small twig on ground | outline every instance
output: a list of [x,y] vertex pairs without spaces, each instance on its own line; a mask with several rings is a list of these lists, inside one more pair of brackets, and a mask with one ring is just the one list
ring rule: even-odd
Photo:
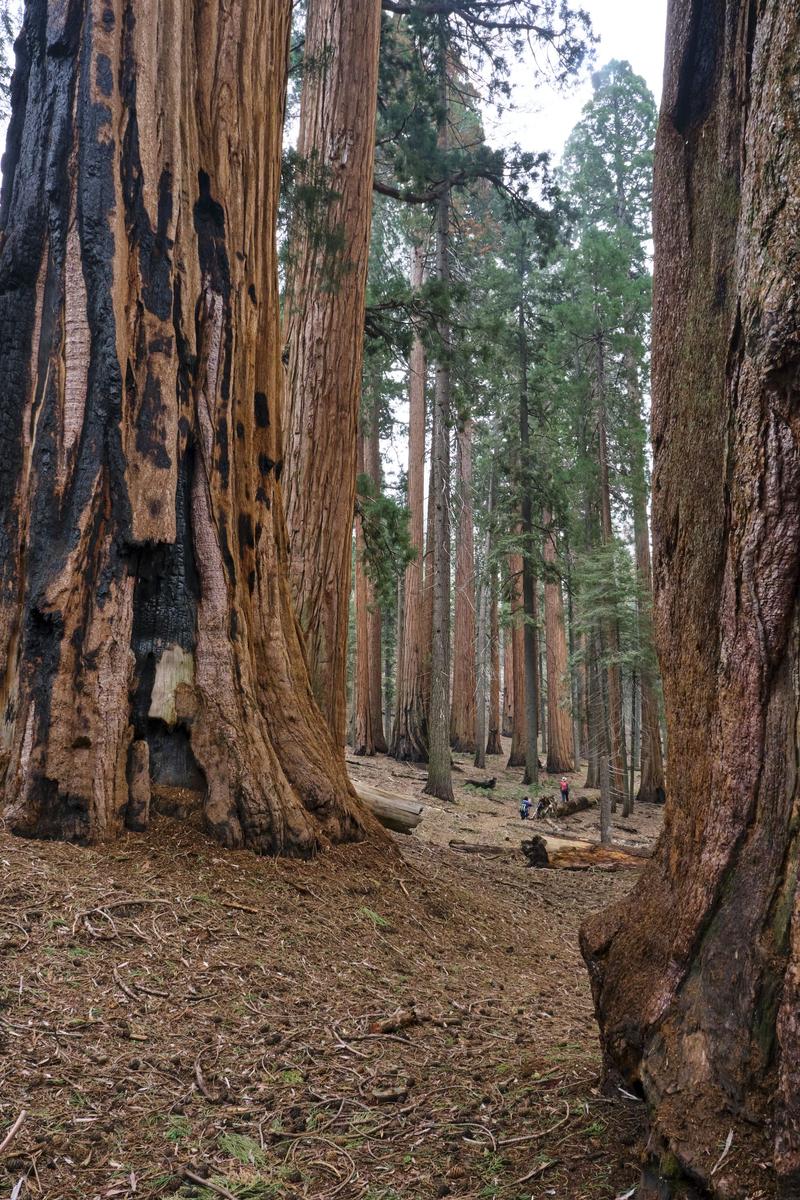
[[0,1155],[4,1152],[24,1123],[27,1116],[27,1111],[23,1109],[18,1116],[0,1145]]
[[212,1191],[226,1198],[226,1200],[236,1200],[235,1195],[225,1187],[210,1180],[206,1179],[195,1173],[185,1166],[181,1172],[184,1178],[197,1185]]

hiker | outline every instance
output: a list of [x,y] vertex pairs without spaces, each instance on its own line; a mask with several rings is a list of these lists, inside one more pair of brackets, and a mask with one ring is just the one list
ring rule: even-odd
[[531,806],[531,802],[529,796],[524,796],[520,803],[520,816],[522,820],[528,820]]
[[568,803],[569,799],[569,783],[566,776],[562,776],[560,782],[561,798],[563,803]]
[[538,801],[534,816],[536,818],[549,814],[552,806],[552,802],[550,797],[541,797]]

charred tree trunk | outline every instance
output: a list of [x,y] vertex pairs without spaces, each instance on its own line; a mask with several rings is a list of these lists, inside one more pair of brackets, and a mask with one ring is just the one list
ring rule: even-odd
[[472,497],[472,466],[471,421],[467,418],[458,430],[456,440],[456,473],[458,528],[456,544],[456,562],[453,651],[453,682],[451,708],[451,744],[454,750],[470,753],[475,751],[476,723],[476,632],[475,609],[475,566]]
[[[799,8],[772,0],[757,4],[680,0],[669,7],[665,86],[656,157],[655,214],[656,261],[653,366],[655,631],[663,677],[670,748],[664,835],[632,896],[588,923],[582,934],[608,1068],[643,1088],[655,1131],[687,1172],[713,1194],[741,1200],[775,1188],[762,1164],[774,1163],[778,1194],[788,1199],[800,1193],[800,933],[797,739],[800,651],[800,323],[797,304],[797,228],[800,205],[800,128],[797,124]],[[713,1170],[724,1144],[731,1147],[723,1163]]]
[[547,510],[544,514],[545,535],[544,540],[545,584],[545,635],[547,659],[548,736],[547,747],[547,770],[551,773],[560,773],[574,768],[572,723],[568,687],[569,683],[563,597],[560,577],[556,572],[556,548],[551,516]]
[[0,383],[4,456],[0,478],[0,755],[4,820],[17,834],[91,841],[117,836],[127,820],[141,828],[148,783],[179,784],[203,792],[206,825],[225,845],[309,855],[327,840],[359,837],[373,822],[361,811],[312,694],[289,593],[281,484],[281,396],[275,229],[290,3],[268,0],[233,6],[215,0],[198,7],[168,0],[109,6],[90,0],[64,5],[27,3],[0,208]]
[[[362,516],[357,512],[355,522],[355,611],[356,645],[355,674],[353,701],[353,753],[358,756],[374,756],[376,750],[372,723],[371,684],[371,656],[372,648],[369,615],[370,588],[364,561],[365,545]],[[364,475],[365,459],[365,435],[363,429],[359,427],[357,449],[357,474]]]
[[[372,581],[368,577],[367,588],[369,646],[369,698],[372,739],[375,753],[387,753],[388,749],[384,731],[383,694],[382,614]],[[369,415],[369,428],[365,431],[364,452],[364,470],[374,484],[377,494],[382,486],[378,404],[376,400]]]
[[301,182],[313,198],[310,215],[297,213],[291,234],[285,307],[288,393],[286,499],[293,597],[305,639],[313,690],[339,748],[344,744],[346,701],[346,668],[352,525],[355,495],[357,426],[360,398],[366,282],[370,226],[381,9],[379,0],[364,0],[356,6],[344,0],[309,0],[305,41],[306,71],[303,84],[298,143]]
[[500,723],[501,719],[500,706],[500,637],[498,603],[498,584],[496,563],[492,563],[490,569],[490,601],[489,624],[490,654],[490,677],[488,723],[488,732],[486,748],[486,755],[499,755],[503,753],[500,737]]
[[[430,641],[423,615],[422,575],[423,567],[425,443],[426,401],[426,354],[421,338],[415,332],[409,362],[409,435],[408,458],[408,500],[410,516],[409,528],[412,545],[418,554],[406,567],[402,667],[398,675],[397,719],[392,742],[392,755],[401,760],[426,763],[428,754],[427,733],[427,706],[424,683],[425,662],[429,654]],[[411,281],[413,290],[421,288],[423,282],[424,252],[422,246],[415,246]]]

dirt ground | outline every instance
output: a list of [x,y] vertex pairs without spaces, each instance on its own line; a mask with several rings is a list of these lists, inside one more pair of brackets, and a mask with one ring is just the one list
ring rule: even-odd
[[[457,804],[428,812],[415,836],[392,836],[392,857],[371,846],[344,847],[306,864],[225,852],[188,825],[159,816],[148,833],[94,849],[20,841],[0,832],[0,1147],[24,1110],[26,1117],[0,1155],[0,1198],[169,1197],[250,1200],[426,1200],[430,1198],[614,1200],[638,1180],[642,1108],[636,1099],[600,1094],[598,1048],[587,979],[577,948],[577,929],[584,915],[626,893],[636,872],[528,870],[517,849],[524,827],[516,814],[519,772],[499,773],[494,805],[459,782]],[[417,797],[422,773],[384,759],[351,766],[351,773]],[[447,850],[449,839],[502,842],[509,852],[497,859]],[[624,838],[651,839],[661,815],[636,813]],[[567,837],[596,833],[596,810],[565,821]]]

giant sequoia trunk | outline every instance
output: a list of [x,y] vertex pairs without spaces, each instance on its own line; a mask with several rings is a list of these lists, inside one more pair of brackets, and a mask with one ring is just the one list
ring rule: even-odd
[[[662,668],[670,745],[665,832],[632,897],[589,922],[583,934],[608,1067],[643,1087],[654,1126],[682,1165],[712,1192],[729,1198],[773,1194],[762,1164],[773,1161],[783,1197],[800,1195],[800,898],[798,894],[798,737],[800,649],[800,336],[797,235],[800,212],[800,128],[798,121],[800,8],[775,0],[748,5],[731,0],[673,0],[669,12],[666,79],[657,150],[655,223],[656,253],[653,372],[655,629]],[[730,1153],[712,1173],[731,1130]]]
[[[419,762],[427,761],[427,717],[424,687],[424,666],[429,653],[429,643],[426,647],[422,595],[426,396],[426,353],[421,339],[415,331],[409,361],[409,408],[408,481],[409,533],[416,556],[406,567],[403,639],[403,654],[397,684],[397,712],[391,752],[397,759]],[[424,253],[421,245],[414,248],[411,282],[414,291],[423,285]]]
[[207,826],[226,845],[310,854],[325,840],[358,837],[365,823],[312,695],[289,595],[281,486],[281,377],[274,230],[279,176],[289,1],[255,0],[247,6],[184,0],[78,0],[70,5],[28,0],[0,209],[0,386],[3,450],[0,484],[0,762],[4,819],[17,834],[94,841],[146,823],[150,783],[187,786],[202,793]]
[[490,567],[490,602],[489,625],[490,653],[490,675],[487,742],[486,747],[486,755],[499,755],[503,753],[500,737],[500,725],[501,721],[500,702],[501,681],[500,676],[500,628],[499,623],[497,566],[493,562]]
[[458,516],[458,529],[456,541],[456,560],[451,718],[451,744],[455,750],[472,753],[476,744],[476,648],[475,567],[472,499],[472,422],[467,418],[458,430],[456,440],[456,509]]
[[545,511],[544,559],[548,572],[545,578],[545,634],[547,661],[547,694],[548,714],[547,771],[553,773],[571,771],[574,766],[572,720],[570,711],[569,678],[567,671],[567,648],[561,580],[556,573],[556,548],[550,513]]
[[[369,692],[370,722],[375,753],[386,753],[388,749],[384,731],[382,651],[383,643],[383,617],[373,581],[367,576],[367,595],[369,642]],[[375,399],[369,419],[369,428],[365,431],[364,452],[364,471],[373,482],[377,495],[382,487],[379,421],[379,401]]]
[[[373,723],[373,711],[371,691],[371,668],[372,646],[369,605],[370,599],[370,588],[364,559],[365,547],[362,515],[357,511],[355,522],[355,665],[353,692],[353,751],[356,756],[375,756],[376,750]],[[365,473],[365,433],[360,426],[357,444],[357,471],[360,476]]]
[[511,638],[512,660],[511,683],[512,689],[511,744],[507,767],[525,766],[527,748],[526,727],[524,642],[523,579],[523,569],[522,556],[517,554],[509,556],[509,575],[511,594],[510,603],[511,617],[510,634]]
[[298,137],[299,180],[312,202],[297,205],[290,246],[286,299],[288,407],[286,454],[286,500],[293,596],[304,635],[313,689],[338,747],[343,746],[346,708],[346,662],[351,570],[351,535],[356,478],[356,439],[361,383],[364,313],[370,227],[381,0],[309,0],[305,41],[305,70]]

